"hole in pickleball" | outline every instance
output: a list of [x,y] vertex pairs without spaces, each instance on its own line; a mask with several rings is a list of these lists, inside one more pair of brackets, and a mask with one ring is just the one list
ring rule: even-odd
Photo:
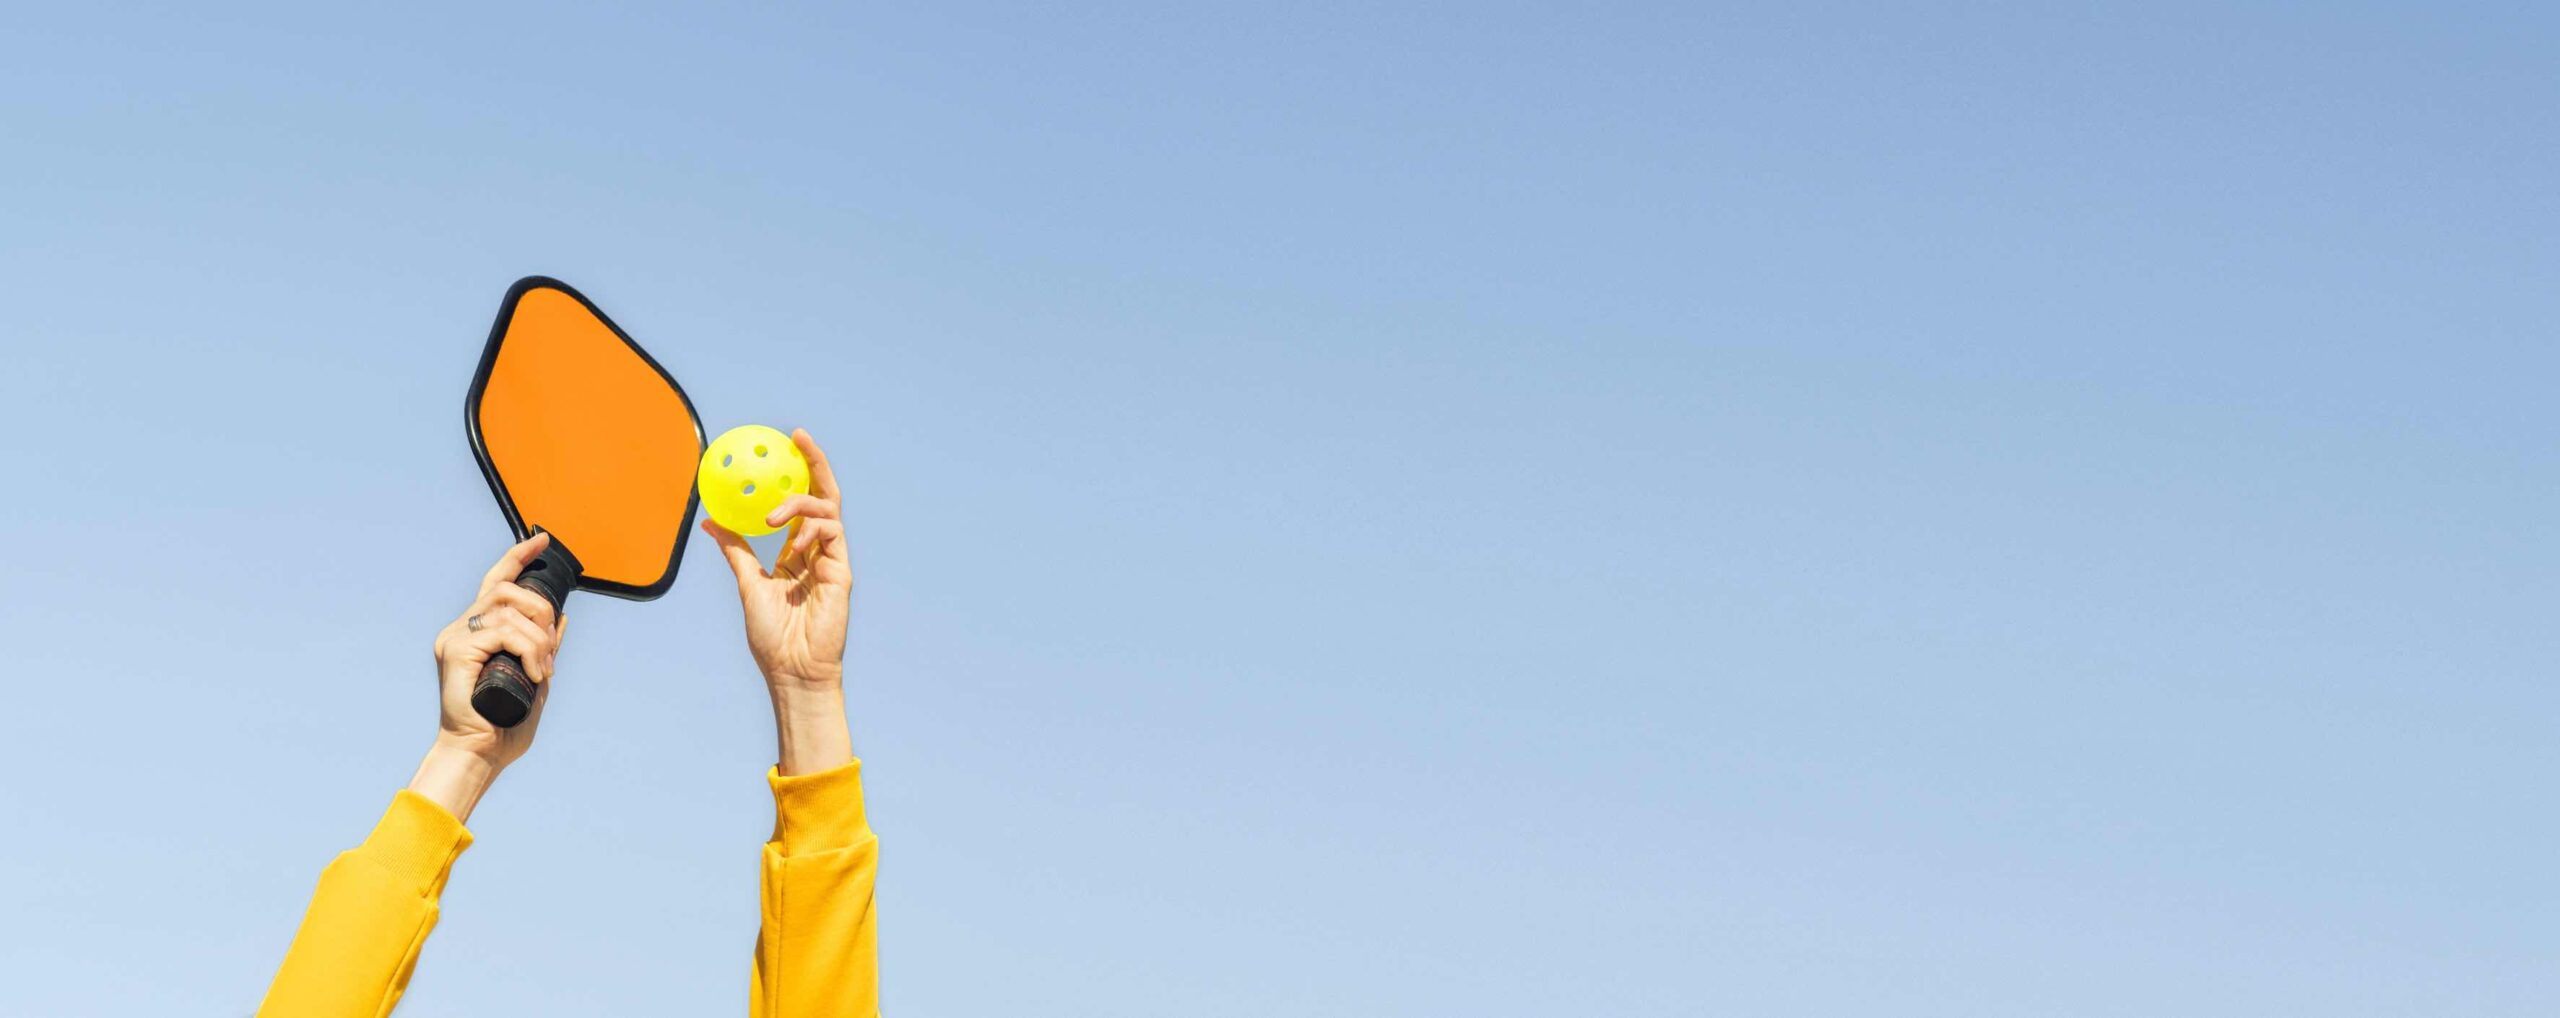
[[793,478],[789,475],[785,475],[781,478],[780,485],[783,490],[787,491],[792,489],[794,482]]
[[729,454],[724,453],[721,458],[720,463],[721,467],[727,467],[731,465],[733,457]]
[[757,486],[751,481],[743,483],[741,491],[742,495],[753,495]]
[[768,455],[768,449],[766,445],[759,444],[753,447],[753,452],[759,459]]

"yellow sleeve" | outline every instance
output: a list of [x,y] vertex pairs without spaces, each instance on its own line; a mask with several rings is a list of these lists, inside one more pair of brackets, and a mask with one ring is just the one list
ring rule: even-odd
[[362,845],[340,855],[325,868],[302,924],[258,1013],[261,1018],[380,1018],[391,1013],[411,975],[420,950],[438,915],[438,899],[454,860],[473,840],[463,825],[433,801],[406,790],[397,793],[386,815]]
[[777,823],[772,839],[764,846],[762,865],[762,922],[754,957],[750,1015],[756,1018],[871,1018],[878,1013],[876,948],[873,917],[876,840],[866,821],[858,760],[821,773],[789,777],[768,773],[777,806]]

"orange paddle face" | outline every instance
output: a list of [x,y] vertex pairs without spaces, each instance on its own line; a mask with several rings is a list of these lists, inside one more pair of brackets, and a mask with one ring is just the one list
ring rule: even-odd
[[579,588],[634,599],[655,598],[673,584],[695,506],[694,478],[705,441],[691,404],[671,376],[580,294],[557,280],[530,276],[508,291],[466,402],[467,425],[481,468],[518,538],[538,527],[550,532],[584,566]]

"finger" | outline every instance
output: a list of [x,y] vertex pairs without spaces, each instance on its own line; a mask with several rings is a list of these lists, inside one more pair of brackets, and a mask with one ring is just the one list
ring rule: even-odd
[[521,610],[511,605],[498,604],[481,609],[464,619],[464,625],[467,631],[484,632],[508,627],[520,621],[530,625],[530,621]]
[[505,623],[505,646],[516,653],[530,681],[539,684],[546,682],[555,670],[557,644],[549,632],[520,615],[512,615]]
[[474,635],[494,638],[495,647],[490,651],[504,650],[515,655],[529,680],[539,683],[549,676],[552,670],[555,644],[548,633],[511,608],[500,608],[483,615],[482,632]]
[[811,435],[804,429],[795,429],[792,434],[793,441],[809,464],[811,472],[811,490],[820,498],[830,501],[840,500],[841,496],[837,481],[827,457]]
[[794,556],[794,548],[804,522],[795,518],[784,531],[783,547],[777,552],[771,573],[774,577],[796,581],[801,570],[801,562]]
[[511,608],[542,626],[552,626],[558,613],[549,601],[529,589],[511,581],[500,581],[483,596],[477,610],[484,611],[501,606]]
[[534,534],[509,548],[487,572],[480,585],[480,590],[484,595],[498,582],[513,580],[540,555],[550,542],[549,533],[543,532]]
[[842,544],[843,532],[841,523],[835,519],[817,518],[797,521],[794,532],[787,545],[785,555],[798,563],[820,554],[827,554],[832,558]]
[[839,512],[836,504],[804,493],[788,497],[767,515],[765,521],[768,526],[781,527],[785,522],[803,517],[829,519],[839,519]]
[[702,522],[702,528],[718,545],[742,589],[753,580],[763,578],[766,574],[754,551],[747,544],[744,538],[713,520],[706,518]]
[[[486,608],[462,620],[465,632],[487,632],[520,629],[535,636],[545,645],[557,643],[554,631],[534,621],[518,606],[501,604]],[[547,646],[543,650],[547,657],[550,651]]]
[[462,650],[466,661],[484,666],[501,651],[513,653],[531,681],[538,681],[549,673],[549,664],[544,653],[541,631],[519,615],[510,622],[493,623],[485,617],[480,631],[462,633],[455,645]]

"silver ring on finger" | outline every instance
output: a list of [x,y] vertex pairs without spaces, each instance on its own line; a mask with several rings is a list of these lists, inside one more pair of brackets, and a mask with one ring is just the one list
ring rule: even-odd
[[465,621],[467,631],[476,633],[482,629],[481,614],[476,613],[467,617]]

